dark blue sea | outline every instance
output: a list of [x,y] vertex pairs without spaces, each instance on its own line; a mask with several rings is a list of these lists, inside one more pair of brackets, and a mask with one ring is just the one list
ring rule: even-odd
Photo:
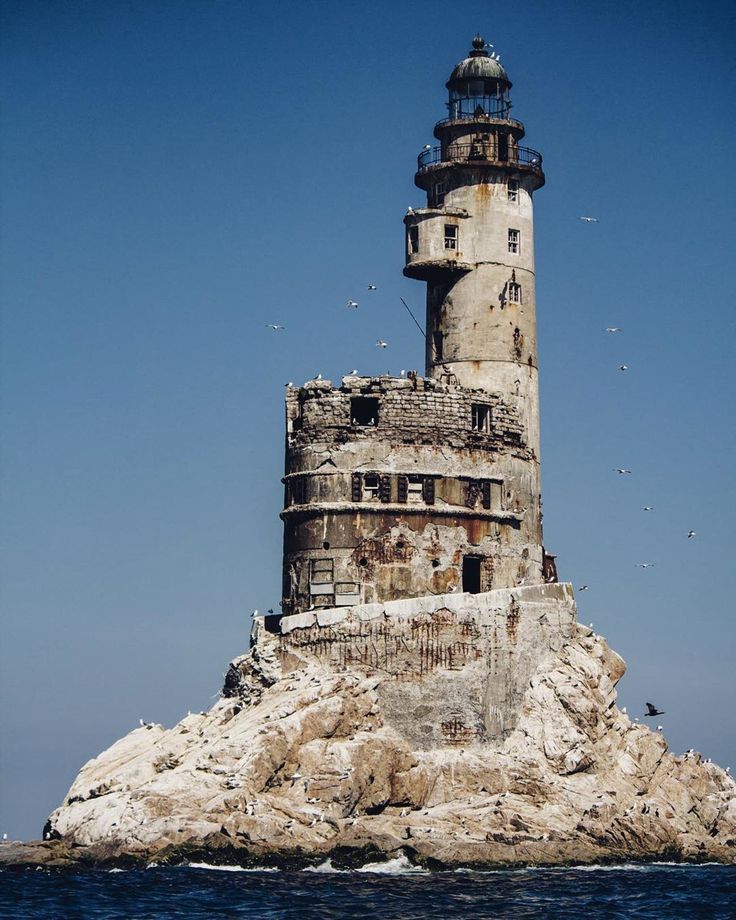
[[736,867],[662,864],[610,867],[440,872],[413,871],[399,859],[382,866],[369,866],[357,871],[336,872],[327,864],[319,871],[242,870],[199,866],[122,871],[57,872],[45,870],[0,873],[0,916],[5,920],[68,920],[157,920],[161,918],[224,918],[300,918],[336,918],[365,917],[374,920],[414,918],[563,918],[567,920],[599,918],[707,918],[713,920],[736,918]]

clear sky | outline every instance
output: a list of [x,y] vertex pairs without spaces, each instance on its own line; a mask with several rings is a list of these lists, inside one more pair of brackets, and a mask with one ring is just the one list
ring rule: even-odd
[[445,111],[445,80],[477,30],[494,43],[513,82],[514,115],[527,124],[527,143],[543,152],[548,184],[536,194],[536,245],[546,542],[564,579],[587,585],[579,611],[629,662],[619,698],[633,716],[650,699],[665,710],[665,735],[677,752],[692,747],[736,768],[734,717],[734,297],[734,4],[674,0],[501,4],[424,0],[300,3],[167,0],[5,1],[2,21],[4,108],[2,149],[3,449],[2,833],[35,837],[82,764],[145,718],[169,724],[213,701],[229,659],[246,650],[251,611],[278,605],[280,578],[284,382],[422,367],[422,338],[398,300],[401,295],[422,314],[424,285],[403,278],[403,213],[423,200],[413,181],[416,157]]

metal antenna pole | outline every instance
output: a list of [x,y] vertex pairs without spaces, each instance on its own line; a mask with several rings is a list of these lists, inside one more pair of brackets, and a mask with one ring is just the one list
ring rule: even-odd
[[406,309],[425,340],[426,342],[426,334],[419,323],[403,297],[399,297],[402,303]]

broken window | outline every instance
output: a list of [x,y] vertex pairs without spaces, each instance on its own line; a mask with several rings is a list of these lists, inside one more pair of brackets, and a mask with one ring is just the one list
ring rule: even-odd
[[419,234],[418,227],[414,226],[409,228],[408,235],[408,250],[411,255],[419,252]]
[[471,411],[471,426],[473,431],[485,433],[490,433],[491,427],[491,407],[487,405],[473,404]]
[[378,419],[378,411],[379,401],[377,397],[353,397],[351,400],[351,420],[353,425],[364,426],[376,426]]
[[513,179],[509,179],[507,185],[507,192],[508,200],[514,202],[518,202],[519,192],[519,184],[518,180]]
[[517,229],[508,229],[508,252],[518,254],[520,251],[520,231]]
[[379,489],[379,477],[377,473],[366,473],[363,478],[364,492],[364,497],[369,498],[369,499],[378,497]]
[[436,360],[441,361],[443,358],[443,333],[440,331],[436,331],[432,333],[435,356]]
[[521,285],[516,282],[509,282],[507,289],[507,302],[519,304],[521,303]]
[[297,476],[290,481],[291,497],[291,504],[304,504],[307,499],[307,481],[305,476]]
[[447,250],[451,250],[456,251],[458,248],[458,227],[455,225],[445,225],[444,230],[444,248]]
[[435,207],[442,207],[444,203],[446,191],[446,187],[444,182],[436,182],[433,187],[433,203]]

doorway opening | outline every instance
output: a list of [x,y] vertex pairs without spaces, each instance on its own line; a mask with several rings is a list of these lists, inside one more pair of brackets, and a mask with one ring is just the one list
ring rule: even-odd
[[463,592],[476,594],[481,592],[481,558],[476,556],[466,556],[463,558],[462,581],[462,588]]

